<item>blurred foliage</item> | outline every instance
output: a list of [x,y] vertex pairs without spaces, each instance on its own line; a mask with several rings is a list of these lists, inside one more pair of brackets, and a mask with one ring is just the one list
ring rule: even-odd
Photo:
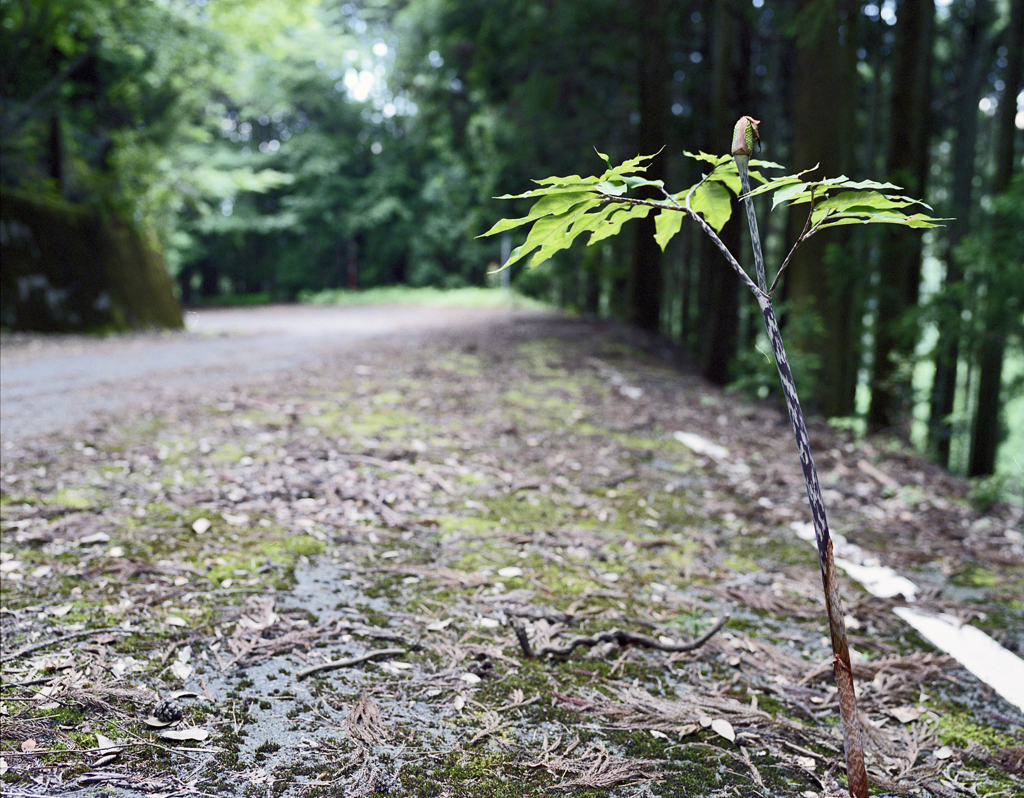
[[[652,12],[665,36],[666,118],[665,185],[686,186],[700,178],[699,166],[678,156],[686,149],[725,153],[730,132],[710,129],[715,107],[763,119],[764,154],[796,171],[813,163],[791,163],[795,54],[817,36],[857,36],[856,174],[886,180],[885,153],[899,42],[896,23],[905,4],[855,3],[858,24],[831,31],[832,0],[712,4],[696,2],[493,0],[0,0],[0,179],[5,187],[99,210],[156,234],[184,301],[241,293],[289,300],[309,291],[392,285],[451,287],[483,285],[500,256],[502,241],[476,238],[508,210],[491,200],[537,176],[577,173],[592,164],[596,147],[617,162],[637,155],[641,114],[640,57]],[[986,327],[1007,332],[1008,357],[1020,351],[1020,221],[998,222],[1021,208],[986,195],[994,165],[980,154],[995,137],[995,111],[1013,99],[1010,13],[1021,1],[952,2],[925,6],[935,28],[928,102],[930,172],[925,197],[939,216],[961,216],[965,243],[950,251],[947,228],[928,238],[920,299],[899,321],[904,330],[951,327],[945,315],[965,316],[963,353],[971,358]],[[562,252],[542,268],[512,275],[522,290],[588,313],[626,315],[633,259],[627,235],[579,253]],[[696,353],[700,353],[710,284],[697,235],[685,227],[664,252],[663,328]],[[881,261],[879,238],[859,231],[836,265],[843,280],[856,285],[858,331],[870,339]],[[738,377],[760,390],[751,306],[737,308]],[[769,263],[789,250],[781,214],[767,214],[763,233]],[[966,213],[951,206],[966,161],[976,190]],[[965,117],[977,123],[978,152],[956,157]],[[888,379],[910,392],[911,349]],[[962,267],[963,279],[942,280],[952,266]],[[865,345],[862,368],[870,370],[870,346]],[[814,328],[793,313],[789,322]]]

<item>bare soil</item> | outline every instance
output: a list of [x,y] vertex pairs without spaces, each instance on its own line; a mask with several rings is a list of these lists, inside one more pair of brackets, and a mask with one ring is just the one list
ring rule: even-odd
[[[439,333],[361,339],[358,348],[322,347],[314,360],[195,385],[188,395],[153,393],[75,431],[3,442],[0,769],[4,795],[459,796],[830,796],[843,794],[841,742],[816,554],[791,528],[807,519],[806,497],[785,412],[773,401],[755,403],[703,384],[665,344],[621,327],[540,314],[512,315]],[[1022,510],[997,503],[981,509],[968,484],[932,467],[892,440],[859,440],[817,421],[810,432],[833,529],[929,589],[914,605],[969,619],[1018,653],[1024,645]],[[922,640],[891,611],[905,600],[874,598],[842,580],[875,795],[954,796],[1024,794],[1024,715]],[[673,433],[694,433],[728,451],[699,455]]]

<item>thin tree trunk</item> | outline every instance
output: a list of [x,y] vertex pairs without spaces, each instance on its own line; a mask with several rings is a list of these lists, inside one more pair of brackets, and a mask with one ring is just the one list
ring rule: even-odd
[[[906,419],[911,390],[909,375],[897,373],[897,359],[911,357],[917,340],[916,327],[903,324],[906,312],[917,305],[921,273],[922,238],[894,228],[883,233],[877,296],[878,302],[871,397],[867,420],[870,432],[902,428]],[[887,168],[889,180],[903,186],[910,196],[923,197],[929,164],[928,141],[928,115],[934,0],[904,0],[897,9],[896,62],[893,73]]]
[[[980,476],[994,473],[997,450],[1000,442],[999,414],[1003,364],[1006,344],[1006,322],[1003,299],[995,296],[990,283],[987,299],[989,318],[979,352],[979,373],[977,403],[973,427],[968,476]],[[1004,91],[997,110],[996,141],[996,161],[992,189],[994,195],[1009,189],[1014,170],[1016,134],[1015,124],[1016,99],[1024,81],[1024,0],[1013,0],[1007,34],[1007,64],[1004,76]],[[1020,267],[1009,263],[1000,265],[1007,269]]]
[[962,301],[958,296],[958,287],[964,280],[964,269],[955,256],[955,249],[970,227],[978,127],[978,102],[982,86],[985,24],[991,13],[990,0],[976,0],[972,18],[966,23],[963,59],[964,71],[959,82],[962,89],[957,111],[957,137],[954,151],[952,197],[946,257],[947,269],[945,284],[947,296],[936,348],[936,369],[930,405],[929,442],[935,453],[936,460],[943,466],[949,465],[953,431],[950,418],[954,411],[960,350]]
[[[849,0],[838,0],[829,6],[827,20],[818,25],[822,4],[816,0],[800,0],[798,21],[801,26],[797,41],[794,78],[793,141],[792,163],[795,169],[807,169],[820,162],[820,174],[846,174],[852,169],[856,125],[857,74],[856,35],[860,5]],[[832,236],[811,238],[797,252],[790,265],[786,292],[790,302],[790,323],[795,314],[817,313],[822,320],[823,334],[789,338],[795,348],[816,354],[821,365],[810,401],[812,407],[828,416],[843,416],[853,414],[860,346],[859,337],[860,314],[856,294],[856,285],[837,263],[830,268],[828,253],[842,253],[850,235],[848,227],[835,230]],[[804,207],[790,213],[787,240],[796,240],[805,225]]]
[[[702,238],[700,246],[701,291],[700,371],[712,384],[725,385],[732,379],[730,369],[737,353],[739,316],[739,279],[733,270],[721,268],[720,255],[710,239]],[[712,75],[712,110],[710,124],[711,135],[719,135],[730,129],[732,121],[751,110],[739,104],[746,99],[744,88],[749,72],[749,63],[737,63],[738,27],[744,24],[742,13],[736,0],[724,0],[716,4],[711,45]],[[735,214],[718,234],[730,251],[741,252],[742,218]],[[720,152],[729,142],[709,141],[709,152]]]
[[[667,144],[668,89],[667,28],[669,0],[643,0],[638,7],[639,18],[640,49],[638,83],[639,99],[639,118],[638,145],[640,154],[653,155]],[[630,320],[639,327],[657,332],[660,327],[662,282],[662,252],[655,239],[655,216],[650,214],[635,225],[630,311]],[[667,158],[664,154],[653,161],[647,173],[649,179],[656,180],[665,178]]]

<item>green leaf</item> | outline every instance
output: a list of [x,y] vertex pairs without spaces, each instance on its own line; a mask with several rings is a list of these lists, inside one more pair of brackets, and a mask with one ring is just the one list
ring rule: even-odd
[[688,151],[684,151],[685,156],[695,160],[709,162],[712,166],[717,167],[727,162],[732,161],[732,155],[713,155],[705,153],[701,151],[696,154]]
[[752,170],[755,169],[783,169],[785,167],[777,163],[765,160],[750,158],[748,168]]
[[660,211],[655,220],[656,231],[655,238],[663,252],[669,242],[680,230],[685,213],[674,210],[666,209]]
[[653,159],[656,155],[639,155],[631,159],[625,161],[617,167],[611,167],[610,162],[605,154],[597,153],[609,163],[609,168],[617,174],[621,175],[633,172],[642,172],[647,170],[647,162]]
[[589,246],[597,242],[618,234],[623,224],[631,219],[642,218],[648,215],[653,208],[647,205],[633,205],[626,209],[618,208],[604,220],[595,225],[587,244]]
[[815,204],[815,213],[827,210],[842,211],[854,208],[862,208],[866,211],[875,210],[884,210],[907,206],[915,202],[906,197],[890,197],[875,191],[845,191]]
[[575,205],[581,202],[588,202],[596,199],[592,191],[572,191],[570,192],[559,192],[542,196],[533,206],[527,216],[514,219],[504,219],[499,221],[489,230],[477,237],[485,237],[519,227],[541,217],[553,214],[557,215],[565,212]]
[[819,229],[854,224],[876,224],[881,223],[896,224],[914,228],[930,228],[943,226],[939,223],[950,220],[945,218],[936,218],[921,214],[909,215],[891,212],[878,212],[873,210],[865,213],[838,213],[826,219],[821,225]]
[[702,215],[707,223],[715,232],[719,232],[731,216],[732,210],[731,195],[725,186],[720,182],[706,181],[696,189],[690,201],[690,206],[693,211]]
[[655,181],[640,177],[625,177],[624,180],[627,187],[632,190],[644,186],[651,186],[660,188],[664,188],[664,181],[660,180],[653,180]]
[[[531,261],[531,266],[542,262],[558,251],[569,247],[577,235],[586,229],[578,227],[574,228],[574,224],[579,221],[591,210],[600,206],[602,202],[599,198],[595,197],[587,201],[578,203],[562,214],[542,216],[535,221],[524,243],[513,251],[507,265],[511,265],[537,249],[539,249]],[[609,212],[614,208],[610,206],[601,210]]]
[[[556,217],[545,217],[535,224],[524,247],[533,239],[538,227],[543,227],[538,236],[539,249],[534,255],[529,264],[531,268],[540,264],[562,249],[568,249],[579,235],[594,228],[616,208],[610,205],[601,206],[600,201],[595,201],[583,207],[577,207],[571,213]],[[553,221],[549,230],[543,223]],[[594,213],[587,212],[596,208]]]
[[624,181],[618,180],[606,180],[595,185],[595,190],[613,196],[620,196],[626,193],[628,186]]

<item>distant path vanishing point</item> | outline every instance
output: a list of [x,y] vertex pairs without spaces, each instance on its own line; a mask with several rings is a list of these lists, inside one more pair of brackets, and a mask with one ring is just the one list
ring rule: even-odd
[[335,306],[277,305],[245,308],[199,310],[186,312],[187,331],[131,334],[113,337],[6,335],[0,348],[0,440],[5,446],[53,433],[74,430],[98,415],[114,413],[201,388],[235,384],[255,377],[299,367],[372,338],[427,334],[456,327],[496,322],[523,313],[506,308],[468,308],[405,306],[339,307]]

